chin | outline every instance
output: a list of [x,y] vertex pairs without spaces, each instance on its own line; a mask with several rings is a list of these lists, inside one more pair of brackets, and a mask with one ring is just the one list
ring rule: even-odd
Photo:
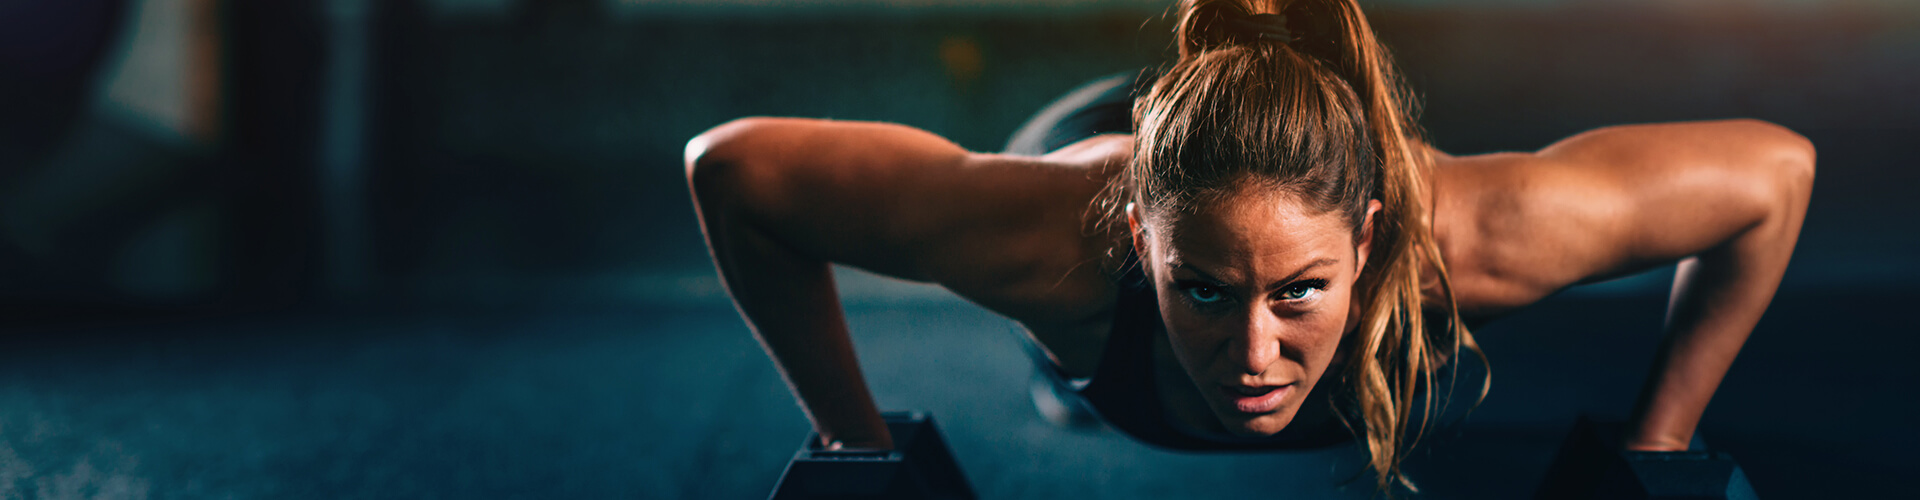
[[1244,437],[1269,437],[1282,431],[1290,424],[1296,413],[1297,407],[1287,407],[1275,412],[1254,416],[1221,414],[1221,420],[1227,430],[1232,433]]

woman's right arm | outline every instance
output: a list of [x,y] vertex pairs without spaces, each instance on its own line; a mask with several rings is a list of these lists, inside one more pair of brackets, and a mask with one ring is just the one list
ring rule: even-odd
[[1078,223],[1039,215],[1054,212],[1044,206],[1061,202],[1048,186],[1071,186],[1075,176],[1054,174],[1036,159],[975,154],[931,133],[895,124],[776,118],[747,118],[721,125],[689,141],[686,157],[688,177],[706,238],[726,287],[754,333],[780,369],[823,440],[849,448],[889,448],[893,445],[858,366],[834,285],[831,263],[845,264],[904,279],[935,282],[1003,314],[1025,307],[1047,306],[1026,298],[1033,269],[1044,269],[1047,252],[1021,251],[1058,245],[1060,235],[1078,236]]

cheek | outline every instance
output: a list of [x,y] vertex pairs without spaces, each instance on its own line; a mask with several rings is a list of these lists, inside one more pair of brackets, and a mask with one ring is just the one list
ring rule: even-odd
[[1181,293],[1168,287],[1159,292],[1161,314],[1174,355],[1183,367],[1193,373],[1204,371],[1211,361],[1208,357],[1213,353],[1220,352],[1226,342],[1239,332],[1244,331],[1244,315],[1234,314],[1219,315],[1203,313],[1190,307],[1176,294]]
[[1283,319],[1290,333],[1282,341],[1301,353],[1310,371],[1318,373],[1334,357],[1339,346],[1349,330],[1350,316],[1349,312],[1350,294],[1338,293],[1326,293],[1310,312]]
[[1352,308],[1352,293],[1344,292],[1328,295],[1321,324],[1317,325],[1316,331],[1323,332],[1316,339],[1316,352],[1322,354],[1314,359],[1334,361],[1336,352],[1349,333],[1355,330],[1359,316]]
[[1171,339],[1176,347],[1204,342],[1211,338],[1218,337],[1212,331],[1221,330],[1220,319],[1201,314],[1186,306],[1175,290],[1170,287],[1164,287],[1157,291],[1161,315]]

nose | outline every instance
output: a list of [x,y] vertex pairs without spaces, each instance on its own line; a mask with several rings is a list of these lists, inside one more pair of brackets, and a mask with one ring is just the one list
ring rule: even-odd
[[1233,340],[1230,351],[1237,369],[1249,375],[1259,376],[1279,360],[1282,354],[1282,323],[1276,315],[1264,307],[1253,307],[1249,312],[1244,331]]

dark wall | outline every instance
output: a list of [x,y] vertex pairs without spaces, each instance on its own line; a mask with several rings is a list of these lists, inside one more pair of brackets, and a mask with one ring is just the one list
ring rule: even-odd
[[998,150],[1014,127],[1048,100],[1086,79],[1155,63],[1166,36],[1140,28],[1144,15],[1129,13],[1067,19],[974,17],[777,20],[614,20],[579,17],[503,23],[428,24],[401,43],[388,113],[398,118],[382,140],[388,145],[374,178],[380,272],[408,295],[445,299],[448,294],[516,294],[513,290],[614,286],[591,276],[615,273],[652,276],[710,272],[692,212],[680,161],[686,140],[707,128],[744,115],[782,115],[899,122],[925,128],[975,150]]
[[[676,295],[720,301],[684,188],[680,159],[685,140],[708,127],[742,115],[787,115],[901,122],[933,131],[975,150],[995,150],[1027,114],[1085,79],[1165,61],[1168,24],[1151,11],[941,11],[821,16],[616,16],[589,2],[528,2],[501,16],[444,16],[413,2],[380,2],[365,17],[366,57],[342,60],[339,30],[319,3],[257,12],[242,2],[228,8],[232,140],[213,153],[169,151],[98,124],[89,149],[155,152],[82,158],[81,163],[178,158],[160,170],[211,173],[108,198],[94,214],[143,213],[122,200],[195,196],[214,200],[218,230],[209,231],[212,289],[161,298],[124,291],[115,269],[177,266],[178,258],[146,257],[125,242],[146,223],[136,217],[96,216],[63,225],[53,250],[8,255],[11,278],[0,290],[14,302],[44,297],[49,283],[82,283],[62,301],[180,305],[603,306]],[[1423,122],[1439,146],[1454,153],[1533,149],[1591,127],[1630,122],[1751,117],[1779,122],[1812,137],[1822,154],[1820,181],[1788,286],[1908,286],[1920,269],[1908,256],[1920,233],[1887,230],[1888,223],[1920,217],[1905,191],[1919,184],[1907,136],[1920,126],[1920,13],[1891,7],[1749,7],[1721,4],[1713,7],[1381,8],[1370,13],[1426,102]],[[330,124],[347,123],[360,146],[349,181],[361,196],[339,198],[323,184]],[[365,115],[342,122],[330,97],[341,70],[364,76],[366,90],[353,95]],[[15,162],[13,172],[72,168],[72,162]],[[37,192],[31,176],[15,176],[0,192]],[[15,202],[10,217],[32,219],[34,205]],[[341,275],[359,276],[356,288],[327,289]],[[364,253],[358,258],[329,258],[341,248]],[[104,231],[100,219],[134,220]]]

